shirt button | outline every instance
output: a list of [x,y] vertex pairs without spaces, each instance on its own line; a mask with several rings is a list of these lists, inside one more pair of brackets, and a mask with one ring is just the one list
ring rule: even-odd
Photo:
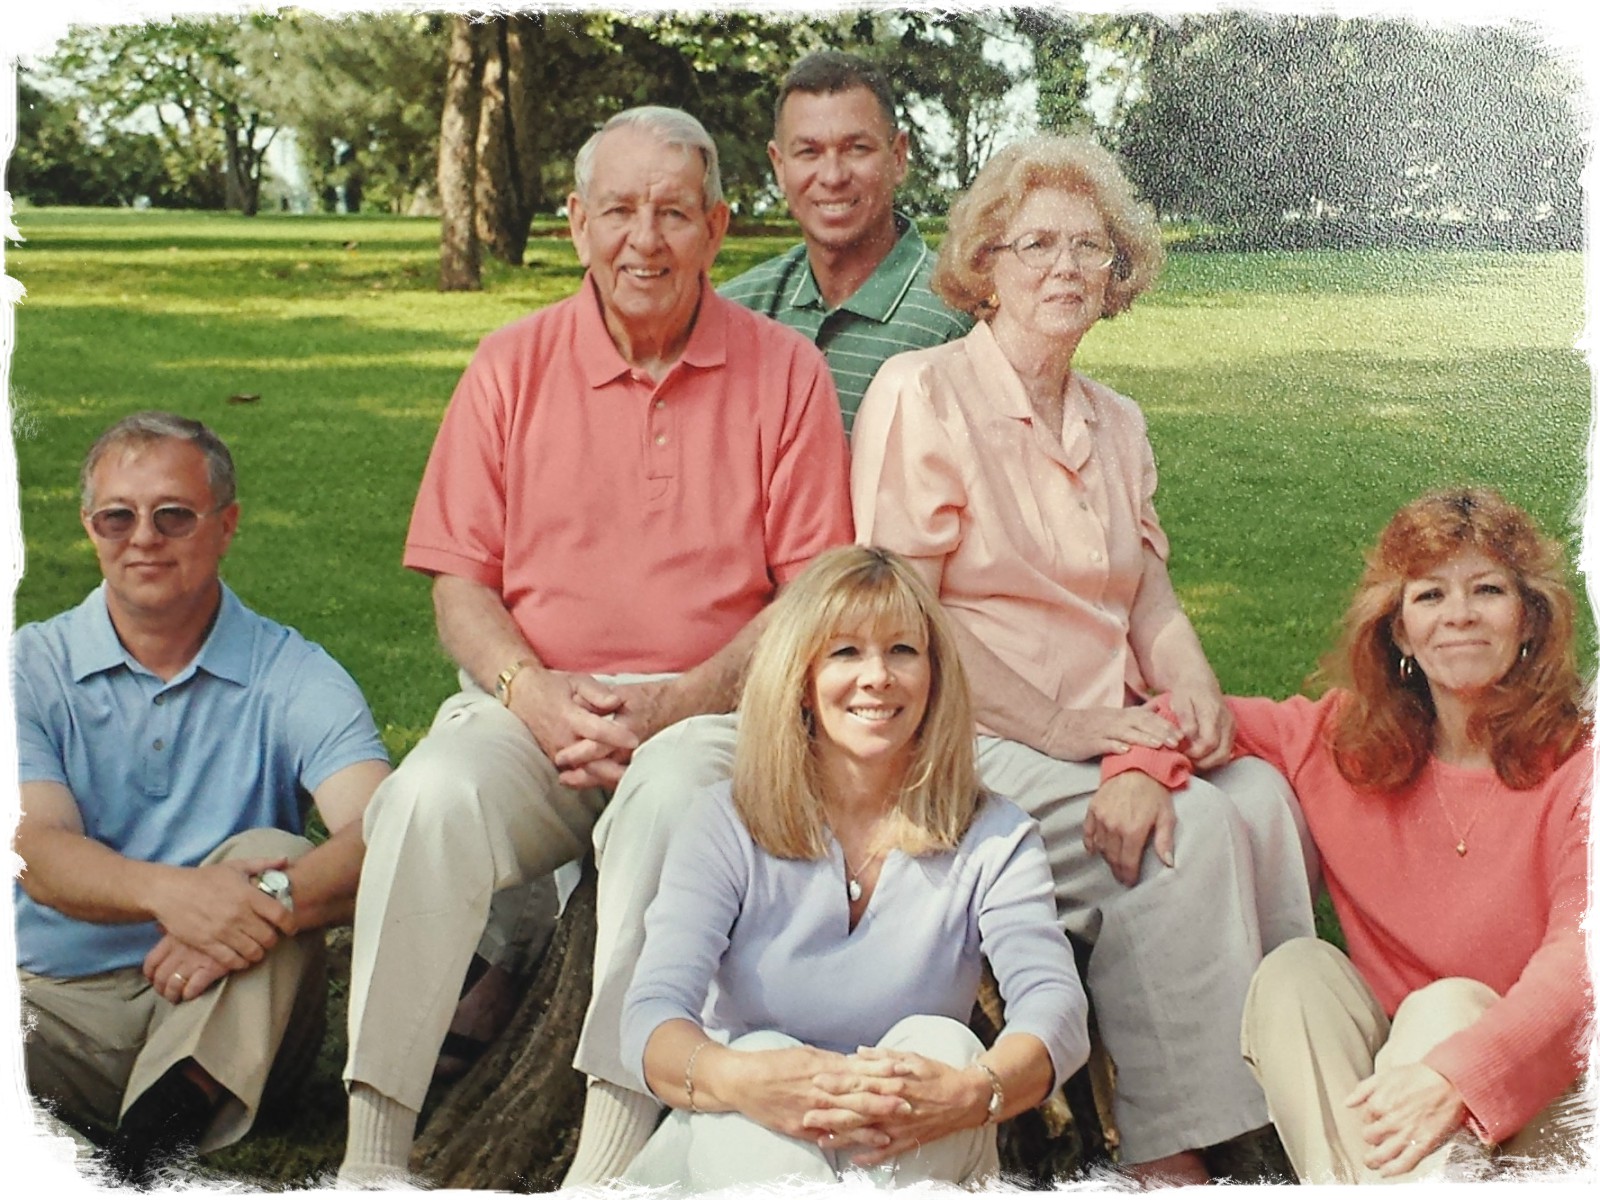
[[1095,551],[1090,553],[1090,561],[1098,564],[1098,563],[1102,561],[1102,553]]
[[159,695],[154,698],[153,703],[158,706],[162,705],[164,702],[164,695]]
[[665,401],[662,399],[657,399],[654,403],[654,408],[660,410],[665,408]]
[[667,440],[665,434],[656,435],[655,444],[659,446],[665,445]]
[[160,751],[164,749],[164,740],[157,738],[152,745],[155,750]]
[[1088,501],[1083,500],[1079,500],[1078,505],[1081,511],[1088,511],[1089,507]]

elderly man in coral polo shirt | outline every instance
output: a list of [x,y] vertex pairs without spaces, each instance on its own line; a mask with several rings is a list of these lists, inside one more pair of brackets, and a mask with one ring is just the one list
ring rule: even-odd
[[[739,673],[774,592],[822,549],[851,539],[847,451],[835,389],[823,356],[802,336],[716,295],[706,277],[728,224],[714,145],[698,121],[675,109],[639,108],[617,115],[579,151],[569,208],[573,242],[588,273],[578,294],[486,336],[452,397],[424,475],[405,550],[405,565],[432,575],[439,637],[460,668],[461,691],[443,704],[429,733],[374,798],[364,826],[368,850],[357,904],[350,1007],[350,1133],[340,1183],[377,1184],[404,1175],[419,1109],[493,895],[583,855],[612,789],[612,814],[594,837],[602,862],[597,987],[629,963],[624,943],[654,892],[663,823],[648,814],[687,801],[698,767],[692,738],[631,767],[633,752],[660,730],[691,715],[731,710]],[[591,1038],[577,1065],[589,1075],[618,1074],[614,1034]]]

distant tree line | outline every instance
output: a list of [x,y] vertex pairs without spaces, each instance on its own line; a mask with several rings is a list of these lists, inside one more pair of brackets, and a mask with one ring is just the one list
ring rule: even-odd
[[[916,164],[902,201],[919,213],[941,213],[1008,132],[1020,126],[1086,131],[1118,150],[1157,209],[1238,245],[1357,244],[1446,236],[1510,245],[1581,245],[1582,94],[1575,69],[1526,25],[1434,27],[1406,21],[1222,14],[1177,18],[1065,15],[1046,10],[1015,9],[974,14],[874,10],[819,16],[558,11],[490,17],[392,13],[330,18],[300,11],[72,30],[36,79],[21,80],[18,148],[8,168],[8,187],[35,203],[176,205],[256,211],[261,205],[264,156],[276,133],[291,129],[306,179],[322,206],[443,214],[445,257],[460,268],[455,286],[472,286],[482,253],[520,263],[533,216],[555,212],[570,186],[570,157],[609,113],[640,102],[674,104],[697,114],[719,139],[731,201],[747,217],[775,204],[764,152],[777,85],[786,65],[808,50],[835,45],[880,61],[896,82]],[[1033,84],[1031,111],[1017,112],[1020,84]]]

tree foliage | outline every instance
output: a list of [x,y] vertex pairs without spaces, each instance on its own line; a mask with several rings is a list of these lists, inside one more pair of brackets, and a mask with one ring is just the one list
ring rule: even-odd
[[1574,106],[1576,79],[1529,31],[1511,26],[1432,28],[1413,23],[1312,17],[1271,18],[1236,14],[1191,18],[1156,27],[1144,84],[1148,94],[1132,115],[1121,148],[1145,192],[1165,214],[1191,216],[1237,229],[1265,229],[1289,218],[1365,239],[1381,229],[1500,224],[1503,236],[1559,244],[1575,241],[1580,221],[1580,134]]
[[171,191],[161,146],[154,135],[111,129],[96,138],[86,126],[75,103],[46,95],[19,71],[17,145],[7,167],[7,186],[13,193],[37,205],[129,206],[143,197],[177,207],[187,198]]
[[154,123],[173,191],[206,207],[228,207],[252,215],[258,208],[263,158],[278,125],[264,92],[246,69],[242,56],[247,37],[270,37],[275,22],[266,17],[219,17],[99,28],[77,27],[70,31],[50,60],[51,69],[73,81],[77,100],[91,112],[96,128],[128,130],[134,120],[147,118]]
[[252,70],[269,83],[279,121],[295,131],[296,147],[311,190],[330,211],[341,195],[349,212],[371,205],[395,212],[432,206],[445,82],[447,18],[439,14],[379,13],[335,18],[291,10],[278,21],[271,38],[249,42],[245,57]]

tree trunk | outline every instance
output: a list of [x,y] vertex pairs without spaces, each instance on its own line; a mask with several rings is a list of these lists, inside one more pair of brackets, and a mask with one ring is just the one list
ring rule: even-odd
[[482,97],[476,144],[475,201],[475,223],[478,239],[489,253],[513,266],[521,265],[526,236],[517,230],[520,207],[512,161],[508,88],[511,67],[507,42],[507,18],[498,18],[491,23],[482,75]]
[[532,219],[541,206],[543,192],[541,174],[543,158],[537,127],[537,111],[541,98],[533,93],[545,35],[542,15],[515,15],[508,19],[507,40],[509,141],[512,177],[518,202],[516,229],[518,262],[525,249]]
[[574,1155],[584,1100],[584,1078],[571,1065],[590,995],[595,933],[595,868],[591,857],[563,913],[536,976],[528,986],[508,1027],[469,1072],[442,1097],[428,1118],[412,1154],[411,1169],[443,1188],[544,1191],[557,1189]]
[[439,198],[441,212],[440,291],[481,290],[480,248],[475,225],[474,185],[476,170],[476,142],[481,104],[481,83],[485,26],[475,25],[467,15],[452,16],[444,106],[441,124],[438,170]]

